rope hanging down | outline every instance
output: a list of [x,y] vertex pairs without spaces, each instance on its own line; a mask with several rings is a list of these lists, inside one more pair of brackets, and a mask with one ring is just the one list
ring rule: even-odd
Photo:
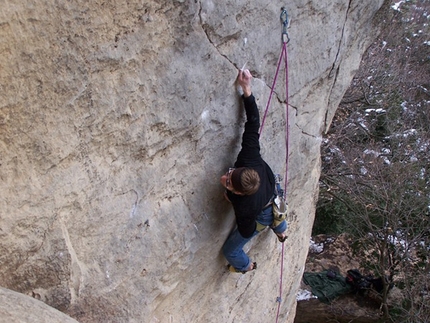
[[[281,11],[280,19],[282,23],[282,40],[283,44],[277,67],[273,82],[270,93],[268,101],[262,121],[260,129],[260,133],[261,135],[264,125],[265,121],[274,91],[282,62],[284,62],[285,70],[285,100],[286,106],[285,117],[286,115],[285,128],[286,155],[285,166],[286,164],[284,179],[284,187],[285,197],[287,198],[288,193],[287,189],[288,177],[288,167],[289,145],[289,110],[288,95],[289,97],[288,88],[288,67],[287,44],[290,40],[288,35],[287,28],[289,27],[289,23],[288,14],[284,6]],[[281,266],[280,280],[279,295],[276,300],[278,304],[276,319],[276,323],[278,323],[282,298],[283,271],[284,263],[284,243],[282,243]]]
[[285,111],[286,119],[285,128],[286,150],[286,167],[284,179],[284,191],[287,197],[288,192],[286,188],[288,180],[288,166],[289,144],[289,116],[288,109],[289,105],[288,100],[289,95],[288,90],[288,65],[287,44],[290,40],[288,34],[287,29],[289,25],[289,21],[288,16],[286,9],[282,6],[280,18],[282,23],[282,38],[283,44],[273,82],[268,100],[262,121],[259,133],[262,133],[268,111],[275,88],[281,65],[284,60],[285,72],[285,93],[286,113]]

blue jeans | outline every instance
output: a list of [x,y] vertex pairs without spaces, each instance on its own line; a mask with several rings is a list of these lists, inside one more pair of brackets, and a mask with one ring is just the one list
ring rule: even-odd
[[[242,237],[237,228],[232,231],[222,247],[223,254],[230,264],[239,271],[245,271],[250,265],[250,259],[243,250],[246,243],[259,233],[259,231],[255,231],[251,237],[247,238]],[[257,222],[263,225],[268,226],[272,225],[273,219],[272,207],[267,207],[269,208],[264,209],[261,214],[257,218]],[[276,227],[271,229],[276,233],[282,233],[288,228],[286,221],[284,221]]]

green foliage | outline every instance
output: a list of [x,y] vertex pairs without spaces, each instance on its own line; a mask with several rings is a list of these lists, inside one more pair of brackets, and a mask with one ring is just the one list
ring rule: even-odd
[[320,180],[320,193],[313,233],[335,234],[346,231],[357,239],[353,249],[362,257],[362,266],[377,275],[391,277],[402,290],[404,295],[404,302],[396,308],[387,308],[387,292],[383,294],[383,307],[386,315],[398,322],[424,322],[423,317],[430,317],[429,301],[420,296],[430,286],[423,286],[422,281],[429,281],[430,217],[430,73],[429,65],[430,55],[429,33],[430,0],[416,0],[403,2],[400,11],[393,11],[386,17],[387,25],[380,37],[367,51],[360,68],[341,104],[323,143],[321,151],[322,159],[322,172]]
[[345,214],[348,214],[349,210],[344,203],[338,200],[334,199],[334,200],[324,202],[320,201],[316,211],[316,216],[312,231],[312,235],[325,234],[333,235],[337,235],[342,233],[346,231],[347,226],[345,223]]

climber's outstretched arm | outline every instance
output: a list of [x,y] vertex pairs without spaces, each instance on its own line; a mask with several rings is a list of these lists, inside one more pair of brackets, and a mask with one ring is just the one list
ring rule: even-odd
[[243,70],[239,70],[239,73],[237,79],[238,84],[241,86],[243,91],[244,95],[245,98],[250,96],[252,92],[251,91],[251,84],[252,76],[249,70],[247,69]]

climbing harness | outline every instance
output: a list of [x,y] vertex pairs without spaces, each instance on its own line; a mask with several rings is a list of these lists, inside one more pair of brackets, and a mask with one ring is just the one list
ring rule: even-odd
[[[274,91],[282,62],[284,62],[285,70],[285,95],[286,93],[285,102],[286,107],[285,116],[286,114],[285,129],[286,155],[284,183],[284,189],[282,192],[282,199],[286,198],[287,193],[288,173],[289,140],[289,123],[288,82],[288,68],[287,45],[290,39],[287,30],[289,26],[289,20],[287,11],[283,6],[281,9],[280,19],[282,24],[282,42],[283,44],[277,67],[274,78],[265,112],[263,117],[259,133],[261,135],[264,125],[264,124]],[[279,321],[280,307],[282,300],[283,269],[284,265],[284,243],[282,243],[281,264],[279,295],[275,301],[278,303],[276,319],[276,323]],[[287,208],[285,200],[284,201],[285,205],[279,204],[280,208],[280,217],[286,216]],[[277,191],[281,191],[280,184],[280,179],[279,176],[276,180],[277,184]]]
[[[280,174],[276,174],[278,175],[275,175],[275,197],[272,204],[273,206],[273,210],[274,220],[271,228],[275,228],[283,222],[287,218],[288,208],[287,202],[285,200],[284,195],[284,191],[281,187],[282,178]],[[279,240],[282,242],[284,241]]]

